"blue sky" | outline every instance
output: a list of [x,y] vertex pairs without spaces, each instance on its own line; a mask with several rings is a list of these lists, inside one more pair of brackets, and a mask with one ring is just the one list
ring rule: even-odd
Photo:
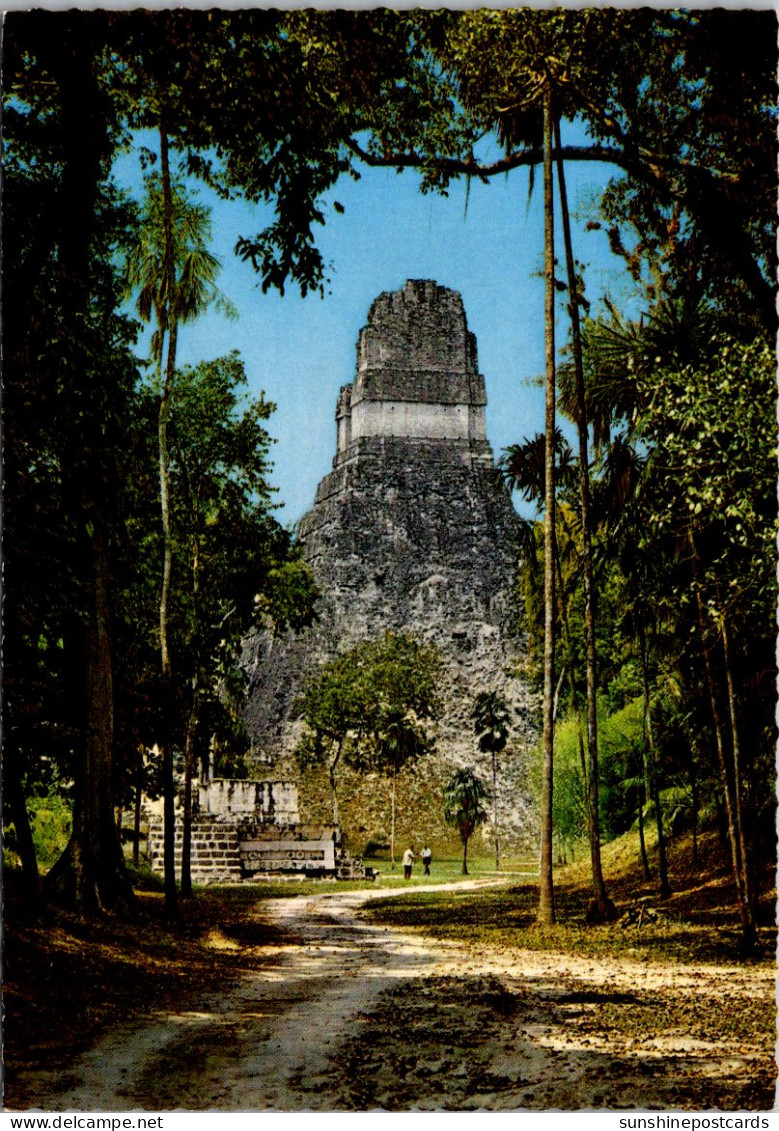
[[[335,403],[340,386],[354,379],[356,339],[373,300],[382,291],[399,289],[408,278],[428,278],[462,293],[470,329],[476,334],[480,367],[487,384],[487,434],[497,457],[505,446],[543,429],[543,392],[536,381],[544,369],[542,196],[540,170],[532,198],[528,204],[528,171],[519,170],[486,184],[472,183],[465,211],[465,181],[452,183],[448,197],[420,194],[415,173],[364,169],[360,182],[342,179],[331,196],[346,206],[343,216],[326,207],[327,223],[319,232],[319,245],[331,272],[324,299],[314,294],[302,299],[294,285],[284,295],[263,294],[251,266],[240,262],[233,252],[237,237],[254,235],[271,220],[271,209],[240,202],[224,203],[200,187],[198,198],[212,207],[213,249],[224,265],[219,284],[238,309],[239,317],[233,322],[214,312],[180,330],[178,362],[192,364],[237,349],[242,356],[252,392],[264,392],[279,406],[268,427],[276,442],[273,457],[279,520],[293,524],[310,508],[318,482],[330,469],[335,449]],[[605,292],[618,302],[628,302],[632,291],[622,263],[611,255],[604,232],[585,230],[586,220],[596,216],[598,196],[613,171],[604,164],[568,163],[567,176],[577,258],[587,264],[587,295],[594,304]],[[118,160],[118,181],[140,199],[144,177],[134,150]],[[558,319],[558,346],[567,340],[567,319],[561,306]],[[557,238],[558,259],[564,261],[561,237]]]

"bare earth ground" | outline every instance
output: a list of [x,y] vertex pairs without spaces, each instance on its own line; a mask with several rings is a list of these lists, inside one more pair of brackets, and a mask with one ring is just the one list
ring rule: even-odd
[[[605,1109],[767,1110],[773,1106],[775,1074],[773,1025],[768,1021],[776,994],[772,965],[720,966],[604,959],[436,940],[361,921],[359,909],[370,897],[392,894],[384,887],[374,891],[331,892],[251,903],[241,934],[212,928],[207,941],[216,958],[232,961],[230,977],[220,983],[206,976],[180,980],[174,991],[138,1014],[118,1015],[102,1037],[74,1059],[31,1057],[17,1065],[6,1088],[6,1105],[13,1110],[212,1110],[243,1111]],[[252,918],[263,942],[249,968],[241,964],[241,947],[251,940]]]

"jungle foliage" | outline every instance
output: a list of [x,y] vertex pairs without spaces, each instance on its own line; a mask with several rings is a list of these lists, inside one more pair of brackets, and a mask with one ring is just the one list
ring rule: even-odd
[[[328,195],[343,175],[358,179],[362,165],[419,172],[422,191],[445,192],[454,177],[486,179],[545,165],[548,424],[539,445],[530,437],[505,458],[514,483],[533,467],[544,489],[545,548],[527,556],[524,583],[529,641],[545,647],[546,804],[553,811],[553,725],[573,720],[597,900],[607,906],[598,842],[640,814],[657,824],[660,892],[668,892],[664,815],[683,790],[692,827],[714,814],[729,844],[745,945],[754,933],[757,861],[773,851],[774,639],[776,514],[774,409],[776,112],[775,14],[767,10],[520,9],[466,11],[33,11],[7,14],[4,39],[5,295],[5,789],[28,891],[35,902],[41,887],[25,798],[53,780],[72,783],[73,835],[51,881],[85,911],[133,899],[115,827],[114,803],[159,772],[138,757],[139,744],[186,745],[187,719],[214,733],[213,689],[229,658],[211,634],[218,612],[203,600],[203,581],[237,595],[235,635],[253,587],[263,612],[293,626],[309,616],[312,593],[286,536],[274,526],[266,489],[240,496],[246,453],[237,451],[221,483],[208,454],[191,451],[184,423],[204,407],[218,376],[227,391],[225,427],[238,445],[242,428],[258,429],[255,487],[265,480],[264,409],[237,408],[238,359],[223,359],[184,377],[175,370],[175,336],[187,320],[177,302],[172,161],[222,195],[274,206],[271,224],[238,240],[237,253],[256,267],[263,289],[323,291],[327,279],[316,232],[341,205]],[[571,161],[605,162],[612,174],[596,215],[641,296],[641,317],[584,292],[585,277],[567,238],[565,273],[555,265],[553,213],[566,220],[565,167]],[[139,327],[127,311],[121,261],[156,240],[157,282],[144,306],[169,344],[157,391],[158,462],[153,463],[154,412],[134,351]],[[122,197],[111,181],[111,162],[142,128],[160,138],[160,221]],[[389,766],[418,743],[409,721],[389,721],[373,745]],[[216,538],[259,529],[263,550],[244,577]],[[571,338],[570,365],[560,364],[555,339],[555,291],[566,294]],[[573,451],[557,431],[556,406],[579,428]],[[554,919],[549,854],[541,910]],[[561,124],[584,126],[586,142],[568,145]],[[167,577],[159,591],[160,503]],[[191,459],[195,459],[205,495],[192,494]],[[221,516],[214,529],[200,521],[211,507]]]

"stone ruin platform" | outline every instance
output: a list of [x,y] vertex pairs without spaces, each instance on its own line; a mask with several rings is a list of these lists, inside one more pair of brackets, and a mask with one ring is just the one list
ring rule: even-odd
[[[213,779],[196,789],[197,807],[193,817],[191,835],[191,877],[194,884],[235,883],[280,876],[349,880],[366,878],[366,870],[359,859],[352,858],[341,843],[340,831],[336,827],[303,825],[299,820],[296,784],[290,782],[248,781],[240,779]],[[161,814],[149,814],[149,861],[153,872],[164,873],[164,828]],[[176,814],[175,853],[176,872],[180,873],[183,838],[180,805]]]

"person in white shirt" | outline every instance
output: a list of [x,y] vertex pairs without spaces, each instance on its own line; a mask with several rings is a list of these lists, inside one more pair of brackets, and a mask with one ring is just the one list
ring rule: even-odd
[[412,867],[415,857],[412,844],[404,853],[402,860],[404,871],[404,879],[411,879]]

